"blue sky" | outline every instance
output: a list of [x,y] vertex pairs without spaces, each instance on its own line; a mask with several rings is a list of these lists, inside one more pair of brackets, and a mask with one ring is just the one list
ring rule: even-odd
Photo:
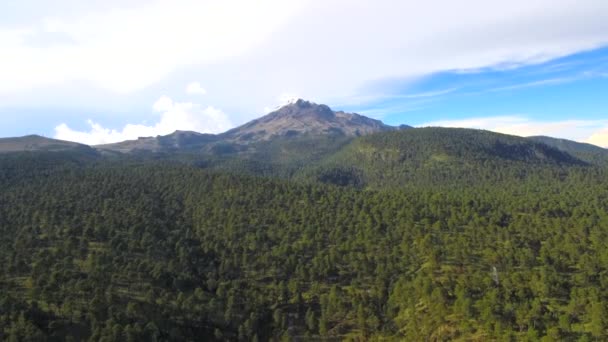
[[459,71],[446,71],[430,75],[412,83],[394,80],[376,85],[377,89],[387,94],[385,99],[364,105],[346,108],[371,116],[381,117],[386,123],[396,125],[404,123],[417,126],[439,125],[444,126],[483,128],[512,134],[531,135],[541,134],[564,137],[585,142],[596,130],[604,128],[608,121],[608,48],[599,48],[589,51],[581,52],[537,64],[515,67],[499,68],[485,68],[465,72]]
[[446,1],[337,0],[330,2],[307,0],[261,0],[193,1],[189,0],[81,1],[58,0],[53,2],[27,0],[1,5],[0,22],[0,137],[36,134],[93,144],[106,143],[150,135],[167,134],[177,129],[218,133],[269,112],[296,96],[339,109],[357,112],[397,125],[471,127],[525,136],[544,134],[608,146],[608,2],[599,0],[547,0],[496,2],[478,0]]
[[579,115],[592,119],[607,118],[608,98],[607,94],[608,86],[608,48],[601,48],[579,53],[537,64],[504,69],[496,68],[484,68],[467,72],[447,71],[430,75],[413,83],[407,82],[401,86],[397,80],[378,85],[382,92],[391,90],[395,97],[372,103],[358,110],[384,116],[387,122],[400,123],[404,112],[411,112],[410,120],[412,124],[421,124],[426,122],[445,119],[445,113],[449,113],[451,119],[456,119],[474,116],[529,115],[541,120],[569,119]]

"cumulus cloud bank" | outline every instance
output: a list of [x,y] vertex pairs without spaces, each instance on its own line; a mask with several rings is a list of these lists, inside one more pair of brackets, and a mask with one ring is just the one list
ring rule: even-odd
[[189,102],[175,102],[167,96],[162,96],[154,103],[153,108],[155,112],[161,113],[158,122],[152,125],[136,124],[127,124],[120,130],[106,128],[91,120],[87,120],[91,130],[85,131],[80,131],[70,128],[67,124],[63,123],[55,127],[55,138],[63,140],[73,141],[91,145],[95,145],[111,143],[151,136],[166,135],[178,130],[185,130],[206,133],[217,133],[222,132],[232,127],[231,122],[222,111],[211,106],[204,108],[197,104]]
[[[94,11],[87,10],[73,11],[70,1],[62,13],[38,18],[35,23],[20,23],[19,27],[8,27],[0,24],[0,54],[3,60],[0,66],[0,92],[12,92],[57,84],[79,81],[89,82],[98,87],[121,93],[128,93],[158,82],[175,69],[191,65],[210,63],[241,54],[264,40],[296,10],[300,1],[262,0],[257,1],[239,0],[218,1],[161,0],[134,5],[119,4]],[[63,37],[62,41],[50,41],[50,35]],[[49,12],[54,12],[53,4],[49,4]],[[28,1],[14,7],[28,6]],[[42,14],[46,5],[40,4]],[[0,14],[0,22],[6,14]]]

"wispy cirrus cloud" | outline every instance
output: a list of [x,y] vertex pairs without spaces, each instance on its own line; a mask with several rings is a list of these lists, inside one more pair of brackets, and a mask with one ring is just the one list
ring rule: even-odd
[[576,81],[585,77],[586,76],[580,76],[578,77],[565,77],[545,79],[528,82],[493,88],[486,90],[493,92],[504,91],[508,91],[528,88],[546,86],[562,84]]

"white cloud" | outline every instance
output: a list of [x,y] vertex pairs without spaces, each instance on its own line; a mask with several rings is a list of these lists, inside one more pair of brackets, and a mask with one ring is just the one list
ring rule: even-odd
[[135,139],[139,137],[145,137],[170,134],[177,130],[185,130],[206,133],[218,133],[229,129],[232,125],[226,115],[220,110],[210,106],[205,108],[189,102],[175,102],[167,96],[162,96],[153,105],[154,111],[161,113],[159,121],[155,125],[133,124],[127,124],[120,130],[105,128],[99,124],[89,120],[90,131],[79,131],[71,129],[67,124],[63,123],[55,127],[55,138],[63,140],[73,141],[91,145],[103,144]]
[[[39,23],[23,29],[0,27],[0,53],[3,57],[0,66],[0,92],[12,92],[44,86],[80,81],[90,82],[96,86],[118,92],[128,93],[158,82],[178,67],[210,63],[241,54],[262,42],[297,10],[299,1],[264,0],[254,1],[243,0],[211,1],[177,0],[161,0],[127,8],[116,7],[95,12],[74,12],[66,10],[63,16],[40,19]],[[28,44],[31,39],[51,33],[64,35],[72,44],[49,45],[41,47]]]
[[279,96],[277,98],[279,105],[283,105],[290,104],[295,102],[299,99],[298,95],[297,95],[294,93],[284,92],[286,93],[283,93]]
[[[104,6],[88,14],[80,5],[76,11],[53,10],[64,15],[40,18],[38,23],[24,27],[0,27],[0,80],[0,93],[82,81],[117,92],[129,93],[162,81],[179,68],[196,68],[210,74],[207,84],[226,83],[224,98],[237,99],[249,108],[260,108],[284,88],[297,89],[302,96],[321,101],[352,96],[364,83],[390,77],[412,78],[443,70],[465,70],[497,65],[510,66],[542,61],[608,43],[608,2],[571,0],[518,0],[497,2],[481,0],[445,1],[339,0],[324,2],[305,0],[229,0],[220,2],[211,0],[161,0],[144,4],[139,2],[129,7]],[[48,33],[61,34],[72,43],[39,47],[29,45],[30,38]]]
[[542,135],[568,139],[583,142],[591,143],[603,147],[608,147],[608,120],[575,120],[543,121],[535,120],[522,116],[498,116],[492,117],[469,118],[457,120],[446,120],[424,123],[419,127],[431,126],[450,127],[471,128],[488,130],[501,133],[522,136],[533,136]]
[[587,141],[589,143],[608,148],[608,126],[605,127],[605,128],[596,132],[592,135],[591,135]]
[[[566,0],[562,1],[538,0],[493,1],[469,0],[453,2],[440,0],[418,1],[379,1],[346,0],[310,3],[284,27],[263,44],[264,49],[255,50],[237,63],[247,63],[246,78],[257,85],[256,93],[271,101],[271,96],[285,89],[292,89],[305,98],[325,103],[341,102],[346,103],[353,98],[359,100],[359,95],[369,95],[363,87],[371,82],[387,79],[412,80],[438,71],[479,69],[490,66],[511,67],[540,62],[575,52],[592,48],[608,43],[608,2]],[[226,67],[226,71],[217,71],[217,78],[224,75],[232,79],[225,82],[237,85],[231,89],[236,92],[250,92],[251,84],[241,84],[231,81],[237,77],[228,76],[229,71],[240,67],[236,62]]]
[[[386,98],[385,89],[368,93],[369,86],[388,80],[411,80],[445,70],[477,70],[488,67],[511,67],[539,62],[608,44],[608,1],[580,0],[523,0],[501,1],[473,0],[451,1],[340,0],[324,1],[302,0],[231,0],[221,1],[209,0],[105,1],[92,4],[62,0],[26,6],[18,2],[0,13],[0,107],[20,108],[34,105],[42,107],[49,103],[59,107],[81,101],[79,105],[99,112],[120,101],[126,105],[119,108],[139,108],[143,105],[140,101],[161,90],[174,97],[183,91],[184,81],[201,80],[214,91],[206,95],[211,102],[231,113],[231,118],[236,124],[251,119],[264,107],[274,107],[277,95],[288,90],[314,102],[343,105],[365,104]],[[15,23],[10,14],[10,9],[21,6],[30,19]],[[41,44],[51,33],[55,40]]]
[[295,103],[295,102],[302,97],[300,97],[293,93],[287,92],[285,92],[275,98],[275,102],[274,106],[264,106],[262,110],[262,114],[267,114],[271,112],[275,111],[284,106],[290,104]]
[[153,107],[154,111],[159,112],[163,112],[170,111],[173,107],[173,100],[167,96],[162,95],[153,105]]
[[206,89],[205,89],[201,86],[199,82],[190,82],[186,87],[186,92],[187,94],[196,95],[204,95],[207,93]]

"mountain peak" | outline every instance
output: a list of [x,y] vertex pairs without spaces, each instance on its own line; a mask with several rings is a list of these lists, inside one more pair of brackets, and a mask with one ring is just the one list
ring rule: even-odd
[[365,117],[357,114],[333,111],[329,106],[300,99],[296,99],[268,114],[244,125],[231,130],[222,135],[228,139],[243,142],[254,142],[283,136],[314,135],[336,134],[350,136],[358,136],[383,131],[393,130],[397,128],[383,124],[381,121]]
[[313,104],[312,102],[299,98],[293,98],[288,100],[287,100],[286,104],[282,106],[296,105],[294,106],[308,106]]
[[298,99],[292,100],[287,103],[288,104],[283,107],[289,106],[298,108],[302,109],[313,108],[329,108],[327,105],[319,104],[299,98]]
[[277,109],[278,109],[289,106],[306,107],[314,105],[316,105],[315,103],[308,101],[305,100],[301,98],[293,97],[295,98],[288,99],[284,104],[277,107]]
[[327,105],[319,104],[301,99],[297,99],[281,107],[267,115],[274,119],[281,117],[304,117],[308,116],[314,119],[321,120],[330,120],[335,117],[335,113]]
[[385,124],[380,121],[357,114],[340,111],[334,111],[328,106],[301,99],[294,99],[283,106],[262,117],[218,135],[204,134],[186,131],[176,131],[170,135],[144,138],[112,144],[96,146],[100,149],[128,153],[139,150],[156,152],[161,151],[197,151],[212,145],[217,146],[236,146],[240,149],[246,149],[245,145],[281,138],[311,137],[315,139],[321,136],[355,137],[379,132],[411,128],[407,126],[394,127]]

